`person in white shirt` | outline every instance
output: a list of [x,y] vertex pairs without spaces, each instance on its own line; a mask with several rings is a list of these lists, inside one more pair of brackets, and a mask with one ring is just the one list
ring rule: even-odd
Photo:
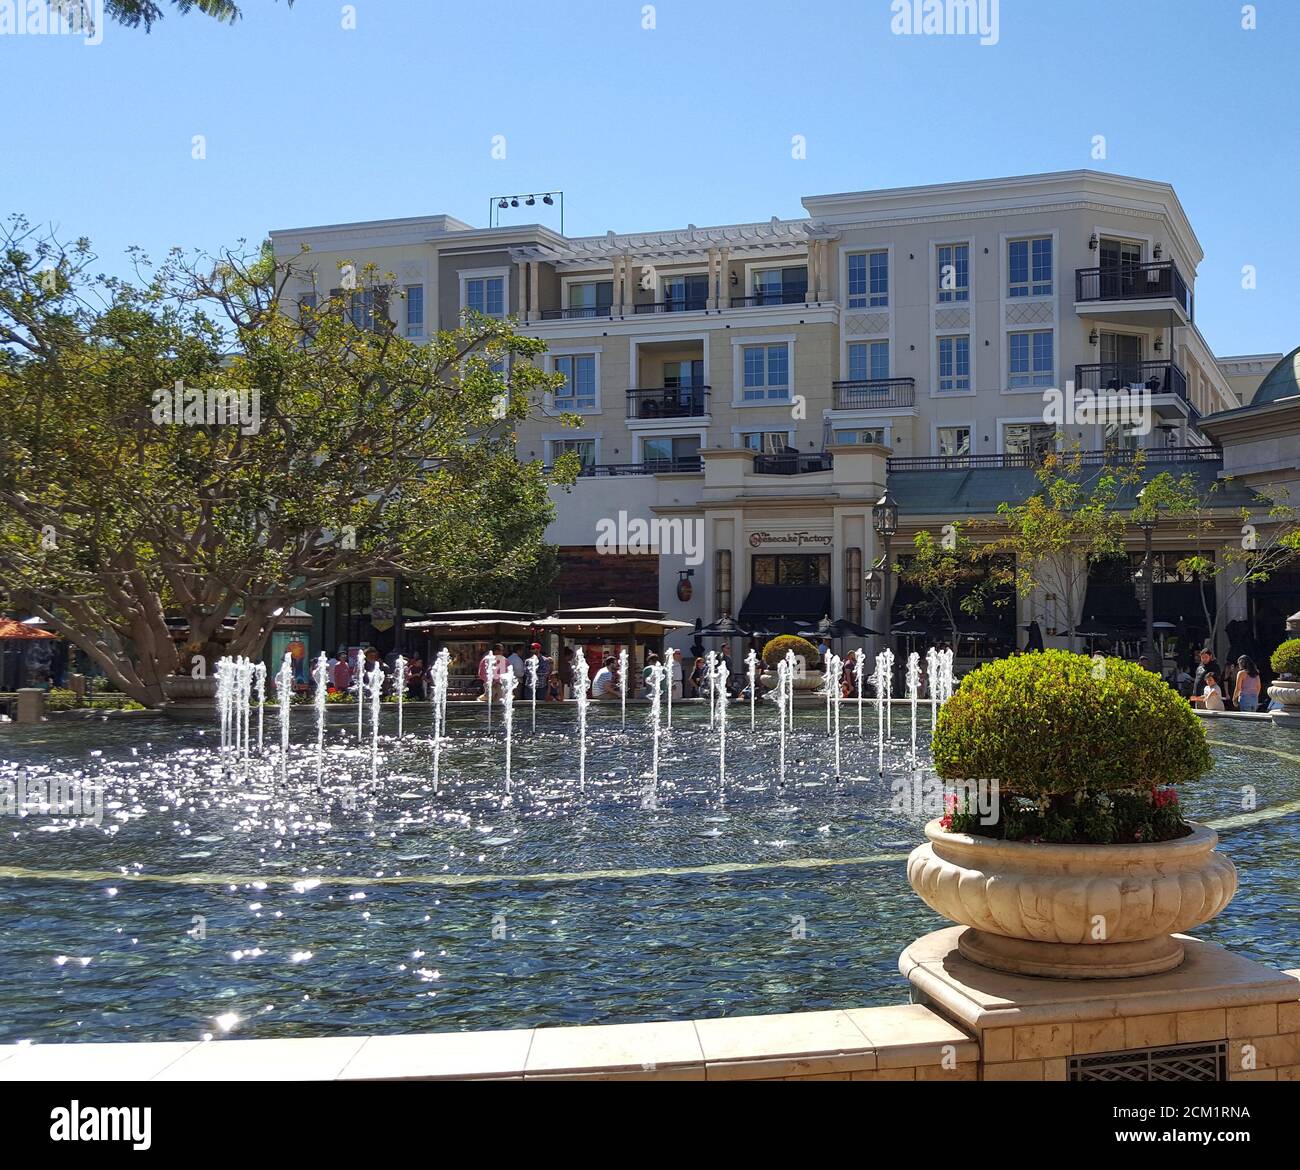
[[1225,711],[1223,695],[1216,677],[1213,672],[1207,672],[1204,677],[1204,685],[1202,694],[1192,696],[1192,702],[1202,702],[1205,710],[1210,711]]
[[507,661],[510,669],[513,673],[517,682],[523,680],[526,670],[524,660],[519,652],[520,648],[516,646],[508,657]]
[[592,697],[599,701],[611,700],[619,698],[619,691],[615,676],[615,659],[611,656],[605,658],[602,668],[597,672],[592,681],[591,688]]
[[671,672],[670,680],[672,700],[680,700],[683,696],[683,662],[682,653],[680,649],[672,651],[670,668]]

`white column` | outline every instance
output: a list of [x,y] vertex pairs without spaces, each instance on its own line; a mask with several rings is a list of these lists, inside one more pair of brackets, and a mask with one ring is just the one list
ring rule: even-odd
[[722,307],[722,291],[718,252],[716,248],[710,248],[707,253],[708,259],[709,294],[706,306],[710,309],[718,309]]
[[731,303],[730,268],[730,248],[723,247],[719,251],[719,290],[720,308],[729,308]]
[[536,259],[530,262],[529,269],[530,280],[529,311],[528,319],[532,321],[540,320],[539,285],[539,263]]

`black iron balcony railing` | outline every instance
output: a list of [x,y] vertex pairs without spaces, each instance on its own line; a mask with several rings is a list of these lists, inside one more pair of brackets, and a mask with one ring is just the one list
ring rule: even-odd
[[1096,394],[1117,393],[1143,389],[1153,394],[1174,394],[1189,403],[1186,374],[1175,363],[1166,361],[1148,361],[1150,362],[1109,363],[1075,366],[1075,390],[1089,390]]
[[1191,291],[1175,264],[1171,260],[1153,263],[1120,265],[1076,270],[1076,302],[1149,300],[1171,298],[1181,305],[1188,318],[1192,318],[1193,302]]
[[734,296],[730,298],[730,307],[735,308],[763,307],[777,305],[804,304],[808,302],[808,293],[806,289],[795,289],[759,291],[749,296],[738,297]]
[[808,453],[759,454],[755,457],[753,470],[755,474],[774,475],[796,475],[827,471],[832,470],[833,458],[828,452]]
[[909,378],[834,381],[833,386],[834,410],[881,409],[911,407],[915,405],[915,379]]
[[[902,457],[893,457],[888,460],[889,472],[1038,468],[1043,462],[1043,453]],[[1222,450],[1216,447],[1199,446],[1195,447],[1159,447],[1136,450],[1126,449],[1080,452],[1080,459],[1083,466],[1120,466],[1134,463],[1140,454],[1147,464],[1214,462],[1222,460]],[[1074,457],[1070,452],[1061,452],[1061,459],[1068,461]]]
[[542,309],[540,315],[542,321],[559,320],[610,318],[613,314],[613,304],[601,304],[593,306],[581,306],[558,309]]
[[672,298],[658,302],[639,303],[632,306],[632,312],[637,315],[646,314],[694,311],[701,311],[708,308],[708,296],[688,296],[684,297]]
[[710,386],[686,386],[639,389],[629,389],[627,393],[627,418],[632,419],[649,419],[702,417],[708,414],[708,399]]
[[579,474],[580,478],[635,476],[672,473],[698,473],[702,471],[702,459],[697,455],[654,459],[650,459],[640,463],[612,464],[589,464],[584,466]]

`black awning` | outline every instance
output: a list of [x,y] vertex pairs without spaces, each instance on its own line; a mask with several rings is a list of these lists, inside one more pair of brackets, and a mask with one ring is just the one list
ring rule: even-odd
[[815,623],[830,615],[832,598],[830,586],[796,586],[756,585],[751,589],[742,606],[738,617],[739,625],[752,629],[766,623],[782,621],[805,620]]
[[[1153,598],[1153,620],[1174,623],[1180,628],[1188,626],[1200,629],[1205,627],[1205,615],[1200,584],[1193,582],[1172,582],[1155,584]],[[1214,583],[1210,582],[1205,586],[1211,619],[1216,614],[1217,604]]]
[[1145,624],[1144,614],[1138,603],[1132,584],[1108,584],[1090,583],[1087,588],[1081,624],[1092,623],[1117,629],[1143,629]]

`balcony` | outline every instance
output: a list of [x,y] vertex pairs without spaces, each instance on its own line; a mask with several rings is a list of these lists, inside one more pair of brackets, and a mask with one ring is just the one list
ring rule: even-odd
[[[700,473],[704,467],[701,458],[697,455],[669,458],[651,459],[641,463],[611,464],[585,464],[579,473],[579,478],[593,478],[639,476],[675,473]],[[548,473],[553,469],[546,467]]]
[[[1035,469],[1042,465],[1042,454],[1007,454],[902,457],[888,459],[889,472],[920,471]],[[1147,464],[1173,464],[1221,461],[1223,457],[1222,449],[1216,447],[1201,446],[1197,447],[1161,447],[1142,449],[1141,454]],[[1139,452],[1131,449],[1080,452],[1082,466],[1117,466],[1135,463]],[[1074,457],[1070,452],[1060,452],[1062,460],[1069,461]]]
[[730,298],[730,308],[748,308],[798,304],[800,305],[808,303],[808,293],[806,289],[776,290],[764,292],[757,292],[752,296],[738,297],[734,296]]
[[632,313],[636,315],[679,312],[702,311],[708,308],[708,296],[687,296],[655,302],[638,303],[630,306]]
[[833,458],[829,453],[823,452],[805,454],[792,451],[775,454],[760,454],[755,456],[753,467],[754,474],[791,476],[830,471],[833,466]]
[[1185,325],[1194,319],[1193,293],[1172,260],[1141,264],[1127,264],[1104,268],[1076,269],[1076,312],[1085,316],[1111,316],[1142,325],[1167,324],[1168,314],[1173,313]]
[[[1189,413],[1194,418],[1199,417],[1199,413],[1190,401],[1185,373],[1174,362],[1152,361],[1152,362],[1082,365],[1074,367],[1076,391],[1089,391],[1098,395],[1121,395],[1135,391],[1146,391],[1153,397],[1167,395],[1175,397],[1181,405],[1177,413]],[[1155,409],[1160,410],[1161,403],[1154,403]]]
[[915,405],[915,380],[911,377],[879,380],[857,380],[835,381],[833,385],[833,408],[837,410],[854,411],[911,408]]
[[705,417],[708,413],[709,386],[685,386],[636,389],[629,389],[627,393],[627,419],[640,421],[666,419],[693,418]]
[[541,321],[549,321],[612,318],[613,312],[613,307],[611,303],[602,305],[573,307],[560,309],[547,309],[541,310],[540,317]]

